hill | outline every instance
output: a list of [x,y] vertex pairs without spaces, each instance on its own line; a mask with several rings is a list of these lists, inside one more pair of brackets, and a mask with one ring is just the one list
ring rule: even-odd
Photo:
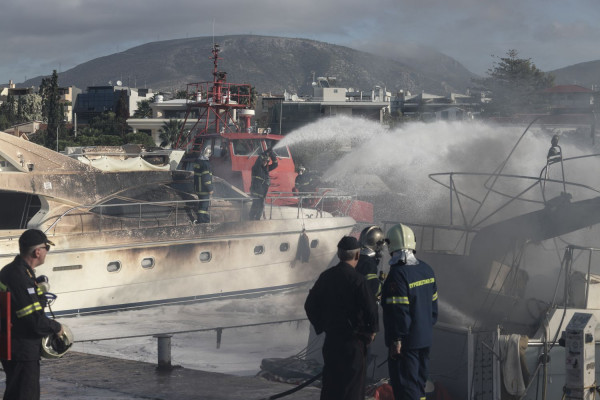
[[600,60],[592,61],[580,63],[559,69],[550,71],[555,77],[555,84],[560,85],[569,85],[573,84],[597,90],[600,88]]
[[[370,90],[377,85],[382,86],[393,92],[403,89],[413,92],[424,91],[439,94],[454,92],[464,93],[469,86],[474,75],[453,59],[440,53],[425,50],[422,57],[417,56],[405,57],[399,54],[377,55],[314,40],[250,35],[234,35],[218,37],[204,37],[154,42],[135,47],[121,52],[91,60],[59,74],[59,84],[63,86],[74,85],[82,89],[88,86],[114,84],[120,79],[126,86],[152,88],[155,92],[185,89],[187,83],[212,80],[213,63],[210,59],[213,40],[221,46],[219,69],[228,73],[228,83],[250,83],[260,92],[281,93],[285,90],[302,95],[312,94],[311,84],[314,76],[335,76],[339,86],[361,90]],[[39,85],[42,77],[37,77],[22,83],[26,86]]]

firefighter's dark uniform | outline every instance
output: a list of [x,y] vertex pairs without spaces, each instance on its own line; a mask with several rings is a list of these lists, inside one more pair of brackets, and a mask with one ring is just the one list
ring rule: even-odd
[[11,300],[11,315],[12,327],[11,332],[12,360],[2,360],[2,365],[6,374],[6,386],[4,399],[40,399],[40,373],[41,339],[51,334],[60,332],[62,326],[57,322],[48,318],[43,311],[44,297],[40,289],[36,284],[34,271],[19,255],[14,260],[3,268],[0,272],[0,290],[9,291]]
[[356,270],[363,275],[366,279],[370,290],[376,300],[378,301],[381,294],[381,282],[378,276],[378,269],[379,259],[374,256],[370,256],[361,252],[359,260],[357,265]]
[[323,351],[324,365],[322,383],[321,399],[352,400],[364,400],[365,394],[366,356],[367,338],[372,333],[378,331],[378,321],[377,306],[368,288],[365,278],[350,265],[344,262],[340,263],[322,273],[309,293],[305,303],[306,313],[317,334],[326,333]]
[[310,192],[314,190],[313,186],[312,185],[312,179],[309,173],[307,172],[302,173],[304,174],[298,174],[295,179],[295,187],[298,192]]
[[[311,192],[314,192],[314,188],[312,184],[312,180],[308,172],[304,172],[303,174],[298,174],[295,179],[295,183],[294,190],[301,196]],[[300,207],[305,207],[310,206],[311,201],[308,199],[302,198],[300,202]]]
[[395,359],[388,360],[390,378],[396,400],[425,400],[425,384],[427,379],[429,358],[429,350],[432,343],[433,326],[437,320],[438,308],[437,304],[438,295],[434,272],[430,266],[424,262],[419,260],[417,265],[404,265],[400,262],[391,266],[390,271],[383,285],[381,302],[383,310],[383,319],[385,331],[385,344],[389,347],[397,340],[402,341],[400,356]]
[[199,200],[206,200],[204,201],[200,201],[196,210],[198,223],[210,223],[209,206],[209,200],[214,189],[212,181],[213,178],[211,166],[209,161],[205,159],[198,159],[194,165],[194,188]]
[[252,168],[252,177],[250,190],[251,194],[254,198],[252,204],[249,216],[251,220],[260,220],[263,213],[265,199],[270,185],[270,181],[269,172],[276,168],[279,165],[275,154],[271,150],[270,155],[271,163],[266,166],[263,165],[263,159],[262,155],[258,157]]

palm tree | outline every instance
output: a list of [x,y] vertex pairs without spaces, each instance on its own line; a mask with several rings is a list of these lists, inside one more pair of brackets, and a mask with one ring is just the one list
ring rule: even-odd
[[167,122],[164,122],[161,128],[159,137],[161,140],[160,146],[164,148],[173,144],[176,143],[178,137],[183,126],[183,121],[176,119],[171,119]]
[[142,100],[137,102],[137,111],[136,109],[133,115],[134,118],[151,118],[152,116],[152,109],[150,106],[151,100]]

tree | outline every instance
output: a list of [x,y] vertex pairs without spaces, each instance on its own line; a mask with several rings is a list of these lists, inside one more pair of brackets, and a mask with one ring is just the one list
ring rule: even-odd
[[491,92],[492,100],[483,111],[484,115],[505,116],[510,116],[520,113],[526,113],[539,112],[545,105],[541,91],[554,85],[554,77],[539,70],[531,60],[519,58],[517,50],[509,50],[505,57],[500,57],[487,72],[487,77],[473,81],[480,85],[479,89]]
[[125,135],[125,143],[138,144],[142,144],[146,149],[156,147],[156,144],[150,135],[142,132],[132,132]]
[[232,85],[230,89],[233,100],[241,104],[248,104],[251,108],[255,108],[258,94],[255,87]]
[[44,143],[46,147],[53,148],[58,139],[59,131],[60,127],[64,129],[64,109],[60,101],[60,95],[58,89],[58,76],[56,70],[53,70],[52,77],[43,78],[39,89],[39,93],[42,98],[42,112],[43,120],[47,122],[47,128]]
[[178,90],[175,94],[175,99],[189,99],[189,95],[187,90],[185,90],[181,89],[183,90]]
[[118,131],[123,138],[128,130],[127,119],[129,116],[129,110],[127,94],[127,90],[121,90],[121,92],[117,103],[115,116],[117,125]]
[[151,118],[153,114],[152,108],[150,106],[151,100],[142,100],[137,102],[137,110],[134,111],[133,117],[136,118]]
[[42,111],[42,98],[38,94],[30,93],[25,95],[20,96],[18,102],[18,110],[17,114],[18,118],[18,123],[34,121],[35,120],[43,120]]
[[2,117],[0,123],[0,129],[5,129],[15,124],[17,120],[17,103],[13,95],[9,94],[6,101],[0,104],[0,114]]
[[161,140],[160,146],[164,148],[171,145],[175,143],[183,126],[183,122],[179,120],[175,119],[171,119],[164,123],[159,132],[160,133],[159,137]]

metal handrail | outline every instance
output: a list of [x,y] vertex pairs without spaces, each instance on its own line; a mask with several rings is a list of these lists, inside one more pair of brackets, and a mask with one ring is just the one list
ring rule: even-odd
[[[111,204],[81,205],[72,207],[56,217],[56,219],[44,232],[48,232],[56,228],[61,221],[67,216],[79,210],[85,211],[85,213],[90,214],[92,209],[97,209],[100,222],[106,218],[105,209],[113,207],[138,207],[137,218],[139,228],[141,228],[144,216],[143,207],[174,207],[175,226],[179,226],[179,216],[180,209],[189,209],[200,202],[210,201],[214,209],[216,204],[228,201],[233,203],[237,203],[243,220],[244,205],[254,198],[248,197],[243,198],[223,198],[183,200],[176,200],[149,202],[138,202]],[[276,193],[278,200],[290,199],[298,203],[297,207],[300,207],[299,197],[285,192]],[[310,198],[322,200],[326,195],[308,195],[300,197],[303,199],[310,199]],[[346,195],[335,195],[333,196],[327,196],[327,198],[345,199],[347,200],[353,196]],[[317,211],[317,217],[324,217],[323,209],[319,210],[314,209]],[[120,218],[127,217],[126,215],[118,215],[114,218]],[[271,214],[270,219],[272,219],[272,214],[273,204],[271,200]],[[100,225],[99,229],[101,232],[102,228]],[[341,215],[348,215],[343,213]]]

